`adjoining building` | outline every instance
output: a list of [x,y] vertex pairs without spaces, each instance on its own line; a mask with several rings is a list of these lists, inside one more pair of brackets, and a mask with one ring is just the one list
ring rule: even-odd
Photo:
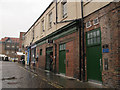
[[9,60],[18,60],[17,53],[19,49],[19,38],[18,38],[4,37],[6,38],[2,38],[0,41],[1,48],[0,49],[0,54],[6,55],[7,56]]
[[29,29],[24,35],[24,47],[25,47],[28,54],[28,58],[26,59],[30,62],[29,63],[30,66],[33,62],[37,68],[40,68],[48,70],[57,73],[72,77],[77,78],[84,81],[89,81],[99,83],[105,85],[109,87],[120,87],[119,82],[120,84],[120,28],[120,2],[92,2],[91,0],[87,2],[82,3],[80,2],[70,2],[66,0],[59,0],[56,2],[52,2],[43,13]]

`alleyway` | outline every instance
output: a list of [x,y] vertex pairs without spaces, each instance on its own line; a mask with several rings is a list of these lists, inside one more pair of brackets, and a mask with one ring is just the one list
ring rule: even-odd
[[2,62],[2,88],[101,88],[104,86],[91,83],[85,82],[84,83],[76,80],[77,79],[73,79],[62,77],[58,75],[52,74],[54,73],[49,72],[39,69],[31,69],[28,67],[24,67],[24,66],[17,63],[11,62]]

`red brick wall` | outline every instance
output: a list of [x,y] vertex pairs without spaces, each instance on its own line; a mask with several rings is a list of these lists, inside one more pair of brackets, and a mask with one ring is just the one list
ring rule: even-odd
[[[99,19],[99,25],[95,26],[94,27],[92,23],[92,27],[91,27],[87,29],[85,29],[85,32],[92,30],[96,28],[100,27],[101,31],[102,44],[101,48],[104,44],[108,44],[109,46],[109,48],[110,52],[108,53],[102,53],[103,69],[102,76],[103,84],[108,86],[111,87],[119,87],[118,82],[119,80],[120,82],[120,78],[118,78],[118,73],[120,73],[120,65],[119,60],[120,60],[119,58],[120,52],[118,52],[118,49],[120,45],[120,32],[119,34],[120,27],[120,23],[119,25],[120,19],[120,6],[119,8],[120,2],[118,3],[112,3],[98,11],[97,11],[94,13],[93,13],[85,18],[85,22],[90,21],[92,22],[94,18],[98,17]],[[108,58],[106,59],[108,59],[108,70],[104,70],[104,59]]]
[[[57,43],[57,72],[59,72],[59,44],[64,43],[66,43],[66,50],[69,52],[66,52],[66,76],[75,77],[79,78],[78,77],[78,71],[79,67],[78,69],[79,65],[78,60],[79,62],[78,52],[79,48],[78,50],[78,33],[77,32],[72,34],[71,34],[64,37],[60,38],[56,40],[55,41],[56,45]],[[67,64],[68,62],[68,66]]]

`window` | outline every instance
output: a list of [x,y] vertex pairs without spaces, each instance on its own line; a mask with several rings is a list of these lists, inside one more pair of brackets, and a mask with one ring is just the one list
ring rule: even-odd
[[33,40],[34,38],[34,29],[33,31]]
[[6,41],[9,42],[11,42],[11,40]]
[[52,26],[52,11],[49,15],[49,28],[53,27]]
[[99,22],[98,18],[97,18],[93,20],[93,25],[95,25],[99,24]]
[[98,29],[96,30],[94,30],[87,32],[87,45],[89,46],[99,44],[101,43],[100,34],[100,30]]
[[14,53],[14,51],[11,52]]
[[63,16],[63,18],[65,18],[67,14],[67,1],[65,0],[62,2],[62,8],[63,12],[62,10]]
[[45,31],[44,26],[44,20],[42,20],[42,31],[44,32]]
[[42,49],[40,49],[40,57],[42,54]]
[[12,46],[13,49],[15,46]]
[[6,51],[6,54],[9,54],[9,51]]
[[66,45],[65,44],[61,44],[59,48],[60,52],[62,50],[66,50]]
[[88,28],[92,26],[90,21],[89,20],[86,24],[86,28]]
[[8,44],[7,48],[11,47],[9,46]]

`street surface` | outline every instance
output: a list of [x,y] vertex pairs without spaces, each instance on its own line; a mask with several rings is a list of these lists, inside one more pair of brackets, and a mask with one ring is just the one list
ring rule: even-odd
[[27,70],[20,66],[16,63],[12,62],[2,62],[2,88],[54,88],[53,86],[44,81],[38,76],[35,74],[28,71]]
[[13,63],[15,62],[4,61],[0,61],[1,64],[2,62],[2,69],[1,68],[0,70],[2,70],[2,75],[1,79],[0,79],[2,83],[2,88],[105,88],[104,86],[100,85],[87,82],[82,82],[78,81],[75,79],[73,79],[69,78],[69,79],[65,77],[62,77],[53,73],[40,69],[33,69],[28,66],[26,66],[16,63],[18,62]]

